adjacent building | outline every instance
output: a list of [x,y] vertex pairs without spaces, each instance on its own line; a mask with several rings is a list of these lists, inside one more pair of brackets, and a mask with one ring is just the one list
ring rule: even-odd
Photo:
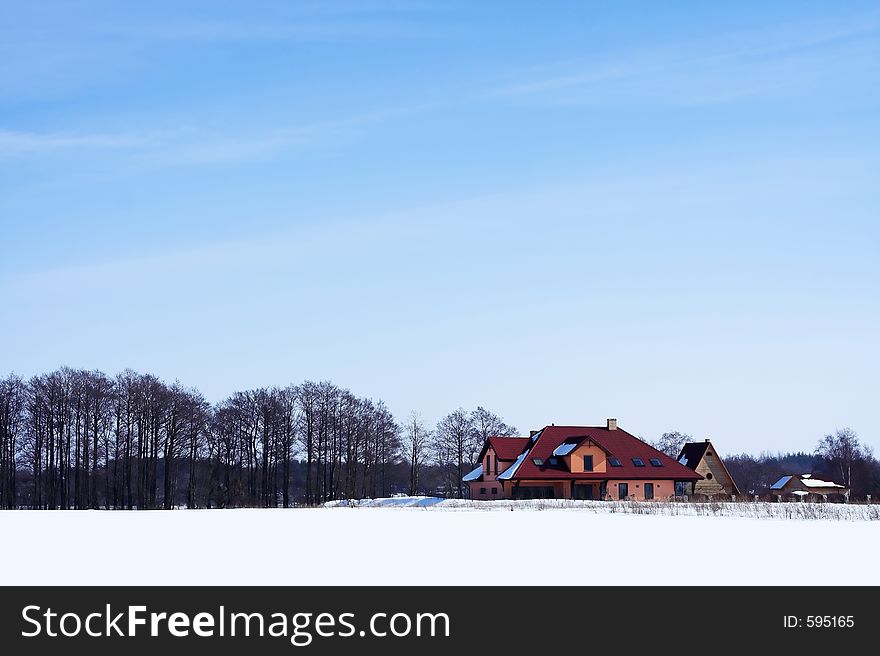
[[667,499],[675,495],[677,488],[703,480],[701,473],[683,465],[617,426],[617,419],[610,418],[604,426],[547,426],[526,438],[489,438],[481,451],[479,465],[462,479],[469,484],[472,499],[494,499],[501,498],[524,499],[534,498],[652,500]]
[[702,442],[686,443],[682,448],[677,459],[679,463],[701,475],[702,479],[690,484],[686,484],[678,491],[679,495],[700,495],[711,497],[718,495],[733,496],[741,494],[738,487],[709,439]]
[[788,497],[798,497],[803,500],[827,500],[830,495],[839,495],[848,501],[850,489],[843,485],[828,481],[817,479],[810,474],[784,475],[770,487],[770,493],[777,499]]

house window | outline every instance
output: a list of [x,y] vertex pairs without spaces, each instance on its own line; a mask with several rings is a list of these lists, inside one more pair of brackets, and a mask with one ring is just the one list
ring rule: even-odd
[[583,468],[585,472],[593,472],[593,455],[583,455]]
[[652,500],[654,497],[654,483],[645,483],[644,490],[644,498],[647,500]]
[[481,487],[480,490],[480,495],[486,495],[486,489],[485,487]]
[[608,461],[612,467],[622,467],[622,465],[620,461],[617,457],[608,457]]
[[640,458],[632,458],[632,461],[635,467],[643,467],[645,466],[644,461]]
[[618,499],[623,500],[627,499],[628,493],[628,483],[618,483]]
[[493,496],[498,494],[498,488],[494,487],[493,487],[491,492]]
[[713,478],[713,474],[710,472],[708,472],[705,476],[705,477],[707,480],[711,480]]
[[661,467],[663,466],[661,461],[657,458],[651,458],[650,460],[650,464],[655,467]]
[[498,457],[496,454],[494,457],[494,472],[497,476],[498,472]]

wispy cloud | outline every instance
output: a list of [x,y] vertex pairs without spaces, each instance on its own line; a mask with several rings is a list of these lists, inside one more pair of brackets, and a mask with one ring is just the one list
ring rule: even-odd
[[486,95],[493,98],[533,98],[557,104],[619,104],[627,102],[652,102],[676,105],[708,104],[768,93],[780,93],[830,80],[852,71],[878,71],[880,15],[868,15],[835,25],[798,24],[775,28],[723,34],[654,48],[600,55],[585,59],[556,63],[518,72],[514,81],[491,88]]
[[162,46],[168,42],[191,43],[196,45],[213,44],[340,43],[381,40],[399,40],[406,41],[447,35],[454,28],[431,19],[443,11],[440,6],[428,3],[398,2],[394,3],[347,3],[343,6],[330,5],[311,9],[295,4],[282,4],[284,11],[262,11],[255,15],[225,15],[218,11],[210,21],[199,17],[178,18],[174,21],[151,19],[138,22],[124,21],[114,22],[97,20],[86,30],[99,39],[123,40]]
[[144,147],[155,142],[155,137],[145,135],[117,133],[90,133],[52,132],[44,133],[29,131],[0,130],[0,158],[34,155],[42,155],[54,152],[76,150],[127,150]]
[[[502,103],[525,98],[545,104],[641,107],[648,105],[686,106],[728,102],[764,94],[782,93],[858,71],[866,81],[880,77],[880,14],[871,14],[835,24],[799,24],[718,35],[644,50],[628,51],[541,65],[517,72],[507,83],[487,83],[488,91],[461,89],[457,97],[444,98],[441,106],[458,107],[487,99]],[[402,105],[335,119],[299,125],[275,125],[249,131],[236,127],[175,127],[138,133],[59,131],[46,132],[0,129],[0,160],[58,153],[101,151],[133,156],[134,161],[149,166],[191,166],[235,163],[278,157],[309,148],[333,145],[355,137],[360,130],[403,115],[439,109],[441,101],[432,104]],[[345,25],[335,20],[316,24],[186,23],[164,26],[127,26],[153,38],[224,40],[274,40],[332,31]],[[344,17],[355,10],[345,3],[336,10]],[[389,10],[410,9],[417,5],[392,3]],[[869,94],[871,85],[861,84]],[[352,30],[361,29],[355,21]]]
[[442,38],[448,28],[443,22],[430,19],[443,8],[428,2],[271,2],[241,3],[174,3],[174,12],[162,3],[49,2],[21,3],[14,8],[4,5],[0,28],[0,103],[19,104],[26,99],[53,99],[110,82],[124,81],[161,61],[187,62],[186,48],[286,46],[372,42],[377,40],[406,42],[424,38]]
[[63,5],[54,8],[55,14],[68,20],[45,21],[45,7],[34,9],[22,7],[15,18],[0,27],[0,39],[4,45],[46,44],[48,39],[69,43],[74,40],[120,38],[141,41],[250,42],[335,40],[339,39],[397,35],[405,36],[408,29],[431,27],[424,15],[438,12],[438,6],[428,2],[407,1],[375,2],[261,3],[260,7],[252,11],[214,3],[209,13],[194,11],[184,3],[171,19],[167,12],[145,5],[136,12],[134,21],[129,8],[83,6],[77,10]]
[[181,166],[225,164],[276,157],[309,147],[319,147],[353,138],[369,125],[418,111],[424,107],[414,105],[386,108],[331,120],[315,122],[297,126],[268,128],[251,132],[217,129],[186,127],[141,133],[85,132],[67,131],[49,132],[0,130],[0,160],[48,156],[54,154],[81,154],[91,152],[109,152],[130,157],[133,161],[150,166]]
[[282,24],[228,22],[200,22],[108,27],[100,31],[107,34],[150,41],[171,41],[213,43],[329,42],[382,38],[393,36],[415,36],[420,26],[414,22],[382,20],[378,21],[355,21],[301,22]]
[[321,121],[294,127],[284,127],[246,134],[200,133],[192,139],[176,143],[147,154],[147,161],[153,164],[171,165],[221,164],[270,158],[309,148],[320,148],[358,138],[358,133],[372,124],[380,123],[407,114],[419,111],[423,107],[415,106],[391,107],[326,121]]
[[318,131],[308,128],[279,130],[261,134],[244,135],[204,134],[190,140],[167,144],[160,148],[148,150],[142,153],[139,159],[149,165],[158,166],[185,166],[230,164],[245,161],[251,161],[279,155],[306,146],[314,139],[319,139]]

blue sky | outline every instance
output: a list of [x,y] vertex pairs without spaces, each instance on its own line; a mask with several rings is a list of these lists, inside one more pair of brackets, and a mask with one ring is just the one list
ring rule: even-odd
[[616,415],[624,428],[650,439],[671,428],[714,439],[723,452],[811,449],[822,434],[847,425],[880,450],[880,418],[876,409],[880,302],[880,9],[875,2],[602,3],[426,2],[3,2],[0,26],[0,369],[27,376],[65,364],[114,372],[129,366],[200,387],[212,401],[248,387],[330,378],[364,396],[382,397],[400,417],[416,408],[431,422],[457,406],[490,406],[523,431],[550,423],[597,423]]

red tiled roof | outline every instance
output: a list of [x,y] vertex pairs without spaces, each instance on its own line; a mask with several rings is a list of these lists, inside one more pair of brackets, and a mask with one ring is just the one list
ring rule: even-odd
[[[532,479],[580,480],[599,479],[655,479],[698,480],[703,479],[700,475],[620,428],[609,430],[605,427],[563,426],[547,426],[541,431],[526,457],[513,476],[513,480]],[[572,473],[565,468],[560,457],[560,467],[551,467],[548,462],[554,450],[564,442],[582,441],[589,439],[609,454],[619,459],[621,467],[606,466],[606,472]],[[641,458],[645,466],[640,468],[633,464],[632,458]],[[650,465],[650,458],[657,458],[662,464],[661,468]],[[540,466],[534,464],[533,458],[543,459],[545,464]]]
[[489,437],[488,442],[500,460],[509,461],[515,460],[520,454],[529,441],[529,438],[521,437]]

